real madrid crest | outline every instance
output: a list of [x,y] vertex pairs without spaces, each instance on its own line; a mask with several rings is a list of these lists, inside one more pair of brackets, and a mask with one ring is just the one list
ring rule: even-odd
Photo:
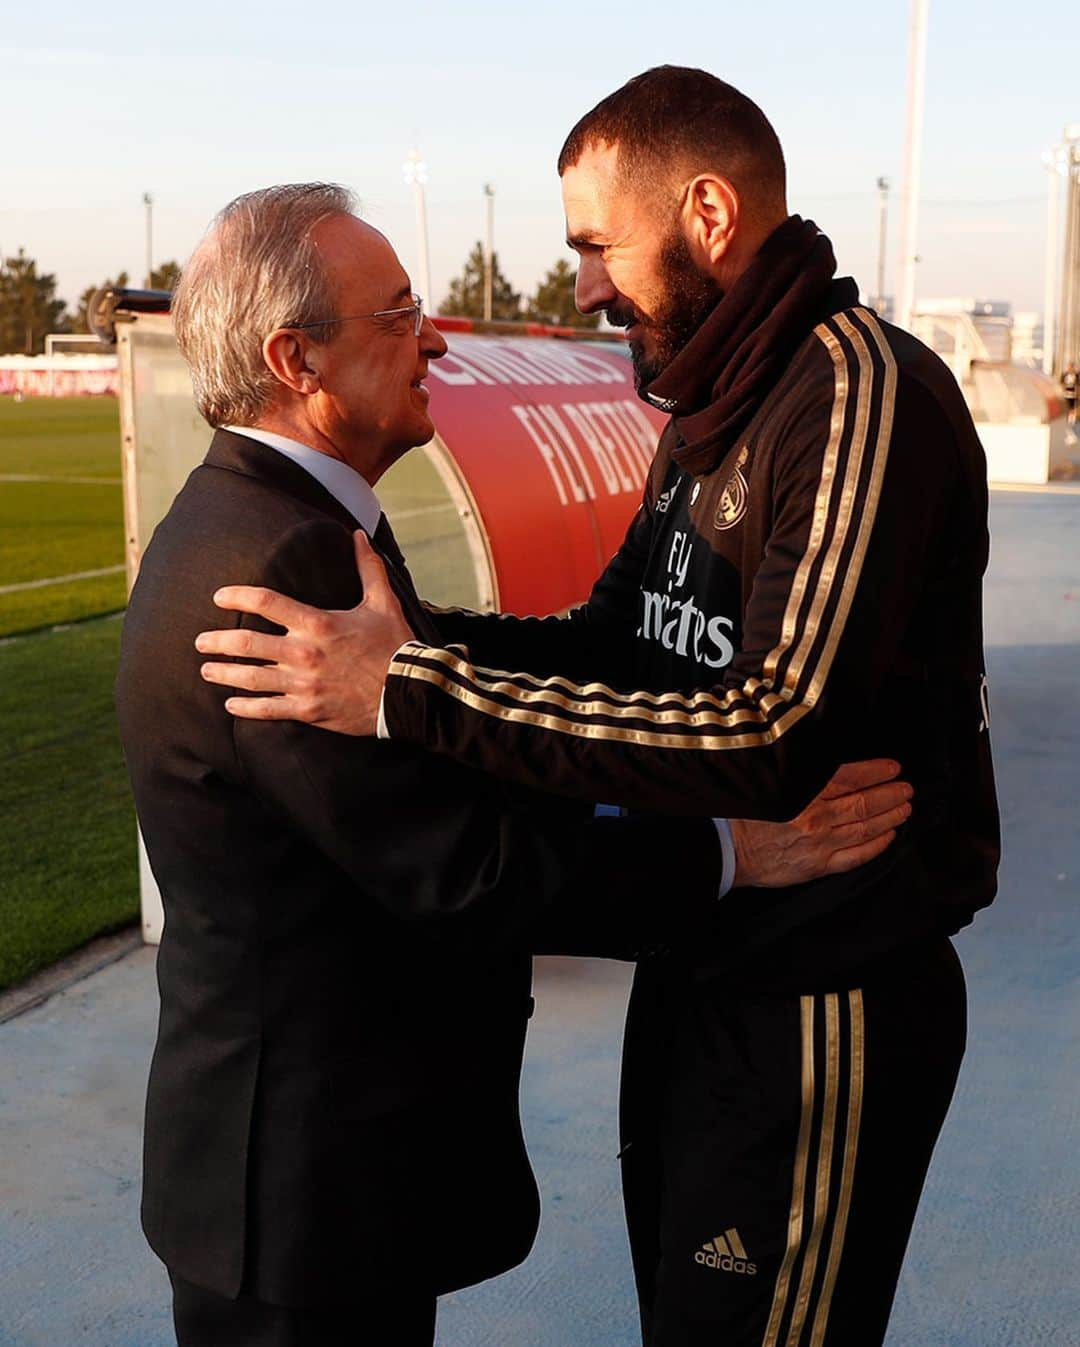
[[720,501],[714,517],[714,529],[721,531],[734,527],[745,515],[748,504],[748,484],[742,470],[749,456],[749,449],[745,445],[740,452],[735,468],[721,494]]

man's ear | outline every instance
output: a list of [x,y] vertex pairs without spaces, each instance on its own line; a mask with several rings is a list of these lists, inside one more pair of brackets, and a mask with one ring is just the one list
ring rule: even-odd
[[731,249],[739,218],[740,206],[738,194],[728,179],[712,174],[700,174],[691,180],[686,190],[683,212],[683,222],[691,248],[711,267],[717,267]]
[[316,361],[311,361],[312,347],[296,330],[281,328],[271,332],[262,342],[262,353],[266,365],[278,381],[296,393],[308,395],[318,392],[321,387],[321,380]]

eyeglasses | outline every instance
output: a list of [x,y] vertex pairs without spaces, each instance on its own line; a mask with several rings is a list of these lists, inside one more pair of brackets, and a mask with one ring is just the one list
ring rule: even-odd
[[414,316],[414,336],[419,336],[423,325],[424,317],[422,297],[412,292],[411,297],[413,302],[407,306],[387,309],[365,314],[333,318],[300,324],[288,324],[287,326],[297,330],[304,330],[334,323],[364,319],[392,318],[408,316]]

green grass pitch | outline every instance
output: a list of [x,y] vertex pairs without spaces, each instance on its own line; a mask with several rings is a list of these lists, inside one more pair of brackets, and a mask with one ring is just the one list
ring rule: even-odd
[[0,636],[121,609],[125,601],[124,572],[56,582],[61,577],[123,566],[124,548],[118,406],[112,398],[14,400],[0,397]]
[[133,921],[138,912],[135,816],[113,710],[113,685],[119,649],[120,621],[114,618],[0,643],[0,722],[5,726],[0,811],[6,823],[0,834],[0,987],[19,981],[100,933]]
[[[117,620],[77,621],[124,607],[124,573],[27,587],[29,582],[122,565],[124,552],[118,409],[114,399],[28,399],[19,403],[0,397],[0,639],[0,708],[4,732],[0,754],[0,812],[6,825],[0,834],[0,987],[20,980],[100,933],[134,920],[138,907],[134,811],[117,734],[112,697],[121,626]],[[71,622],[67,629],[16,634]]]

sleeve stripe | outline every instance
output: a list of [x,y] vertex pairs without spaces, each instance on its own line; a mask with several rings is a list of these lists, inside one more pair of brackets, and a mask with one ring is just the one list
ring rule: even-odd
[[[803,634],[784,682],[792,687],[809,667],[812,648],[822,632],[825,608],[837,598],[833,579],[842,574],[843,581],[838,602],[823,651],[813,669],[804,696],[809,705],[815,704],[826,681],[854,595],[874,520],[888,449],[888,438],[892,423],[891,402],[886,424],[884,396],[877,426],[877,443],[872,447],[871,478],[859,511],[859,491],[871,417],[871,400],[876,390],[872,357],[862,333],[841,313],[834,322],[852,345],[859,369],[851,446],[838,503],[832,539],[824,556],[821,577],[807,614]],[[838,384],[848,361],[837,337],[826,328],[818,333],[835,363]],[[824,534],[830,503],[819,490],[812,533]],[[846,568],[841,565],[853,520],[857,513],[860,521],[853,552]],[[775,665],[770,672],[768,661],[765,672],[775,678]],[[804,563],[812,560],[809,547]],[[885,392],[887,397],[889,381],[886,373]]]
[[[477,694],[442,673],[422,665],[394,661],[390,674],[430,683],[471,709],[499,719],[546,729],[577,737],[638,744],[648,747],[706,750],[752,747],[779,736],[772,726],[745,734],[708,735],[698,732],[690,736],[674,731],[666,733],[642,730],[622,725],[599,724],[595,719],[580,721],[518,706],[510,707]],[[725,718],[724,725],[730,727],[739,718],[760,720],[750,712],[740,712]],[[670,723],[665,716],[660,723]]]
[[[669,726],[674,734],[680,725],[693,733],[700,727],[714,727],[719,731],[751,721],[762,724],[762,697],[747,696],[743,688],[732,689],[721,699],[704,692],[693,697],[672,694],[662,701],[635,700],[622,707],[599,699],[608,691],[596,683],[583,688],[560,679],[535,680],[536,691],[528,691],[519,685],[526,676],[514,675],[514,681],[501,681],[497,671],[479,670],[447,651],[411,641],[400,648],[390,666],[389,675],[428,681],[469,706],[504,719],[535,723],[532,711],[516,714],[518,706],[555,707],[566,713],[567,733],[590,728],[600,737],[609,737],[609,720]],[[676,741],[683,747],[718,747],[721,741],[688,742],[683,732]],[[649,705],[663,706],[675,702],[686,709],[650,710]],[[568,697],[554,690],[560,685],[568,688],[572,695]],[[552,717],[545,717],[546,728],[559,728]]]
[[[619,692],[600,682],[577,684],[559,675],[553,675],[545,678],[528,673],[473,667],[471,671],[472,680],[478,685],[485,684],[489,691],[515,692],[519,691],[561,689],[575,697],[588,696],[591,702],[607,701],[615,708],[626,706],[657,710],[665,708],[694,712],[700,708],[702,697],[708,697],[720,704],[713,694],[686,695],[676,692],[653,693],[645,691]],[[413,653],[422,650],[424,659],[446,664],[442,650],[414,644]]]
[[[582,737],[691,749],[745,748],[773,742],[812,709],[824,688],[857,588],[876,515],[891,439],[897,377],[895,360],[872,314],[859,308],[815,328],[834,365],[834,404],[807,546],[793,580],[777,646],[765,658],[763,679],[753,678],[720,696],[706,690],[690,695],[617,692],[603,684],[578,685],[558,676],[544,680],[497,670],[474,668],[451,653],[409,642],[396,653],[388,674],[429,682],[462,703],[486,715]],[[856,388],[854,413],[848,426],[851,387]]]
[[[867,319],[863,325],[873,338],[884,364],[881,408],[877,422],[877,441],[871,461],[866,500],[860,515],[852,558],[845,569],[839,602],[825,648],[810,683],[808,695],[814,702],[820,696],[836,653],[857,588],[875,520],[887,463],[895,406],[897,375],[895,360],[884,339],[877,322],[867,311],[857,310],[858,315]],[[838,315],[838,323],[850,336],[862,362],[865,354],[868,381],[870,373],[870,354],[864,339],[843,315]]]
[[[406,655],[413,660],[403,671],[391,664],[391,672],[408,677],[420,677],[422,670],[447,691],[455,693],[455,689],[475,693],[488,702],[510,708],[523,700],[535,706],[556,707],[579,719],[640,721],[647,725],[662,722],[691,727],[702,724],[707,713],[691,710],[673,709],[657,714],[642,703],[624,707],[592,697],[584,701],[580,695],[567,697],[555,691],[556,680],[535,680],[539,693],[524,691],[517,680],[523,676],[514,674],[514,681],[502,681],[490,671],[473,669],[450,651],[409,642],[398,651],[395,660]],[[722,716],[715,715],[707,722],[719,727],[760,719],[752,702],[742,696],[741,704]],[[579,688],[558,680],[577,694],[602,691],[602,684]],[[691,699],[672,694],[670,701],[687,704]]]
[[[811,575],[825,539],[830,514],[839,454],[844,438],[844,428],[849,394],[850,374],[843,350],[823,325],[815,332],[826,346],[834,365],[834,398],[828,442],[823,457],[822,469],[807,546],[795,574],[781,628],[781,641],[764,660],[763,671],[766,683],[777,683],[780,663],[794,644],[799,626],[799,616],[805,604]],[[789,666],[780,684],[781,694],[792,691],[798,667],[806,653],[805,644],[801,644],[791,661],[795,671]],[[807,631],[813,631],[808,618]],[[849,468],[853,459],[849,455]]]

